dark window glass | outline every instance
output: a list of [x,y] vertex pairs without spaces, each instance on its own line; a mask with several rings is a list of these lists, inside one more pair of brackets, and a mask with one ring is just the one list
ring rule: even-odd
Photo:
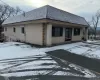
[[0,31],[4,31],[4,27],[0,27]]
[[74,28],[74,34],[75,36],[80,35],[80,28]]
[[25,32],[24,27],[22,27],[22,32],[24,35]]
[[52,27],[52,36],[55,37],[63,36],[63,28],[59,27]]
[[16,28],[13,28],[13,32],[16,32]]

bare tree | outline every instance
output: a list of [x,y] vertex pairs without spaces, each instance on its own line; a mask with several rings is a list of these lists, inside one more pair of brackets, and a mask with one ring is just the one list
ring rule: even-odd
[[100,10],[98,10],[95,16],[92,17],[92,24],[94,28],[94,33],[96,39],[97,28],[99,24],[100,20]]
[[14,11],[15,11],[15,14],[12,15],[17,15],[21,12],[24,12],[18,7],[16,7]]
[[9,5],[0,4],[0,37],[1,39],[2,26],[2,24],[8,17],[17,15],[17,14],[21,12],[21,9],[18,7],[14,8],[9,6]]
[[0,5],[0,26],[8,17],[17,15],[20,11],[21,13],[21,9],[18,7],[14,8],[7,5]]
[[94,29],[95,28],[91,27],[91,22],[88,22],[88,36],[95,34],[94,33]]

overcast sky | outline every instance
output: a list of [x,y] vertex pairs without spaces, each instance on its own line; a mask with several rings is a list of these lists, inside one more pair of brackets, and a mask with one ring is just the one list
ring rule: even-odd
[[29,11],[36,8],[46,5],[50,5],[66,11],[73,13],[86,18],[87,21],[90,21],[92,16],[95,15],[96,12],[99,8],[100,10],[100,0],[1,0],[3,1],[11,6],[16,7],[14,6],[19,6],[22,10],[27,11]]

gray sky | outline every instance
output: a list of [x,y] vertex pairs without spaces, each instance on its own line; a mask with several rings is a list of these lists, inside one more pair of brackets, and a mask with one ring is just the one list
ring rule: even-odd
[[90,21],[92,16],[95,15],[96,12],[99,8],[100,10],[100,0],[1,0],[3,1],[11,6],[16,7],[14,6],[19,6],[22,10],[27,11],[29,11],[35,8],[37,8],[48,4],[49,5],[53,6],[66,11],[73,13],[80,16],[85,17],[87,21]]

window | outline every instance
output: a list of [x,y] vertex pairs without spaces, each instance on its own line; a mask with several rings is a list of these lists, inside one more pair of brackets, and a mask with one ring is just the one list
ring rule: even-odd
[[21,31],[24,35],[25,32],[24,27],[22,27]]
[[13,32],[16,32],[16,28],[13,28]]
[[4,27],[0,27],[0,30],[4,32]]
[[80,35],[80,28],[74,28],[74,34],[75,36]]
[[7,27],[5,27],[5,31],[7,31]]
[[59,27],[52,27],[52,36],[55,37],[63,36],[63,28]]

